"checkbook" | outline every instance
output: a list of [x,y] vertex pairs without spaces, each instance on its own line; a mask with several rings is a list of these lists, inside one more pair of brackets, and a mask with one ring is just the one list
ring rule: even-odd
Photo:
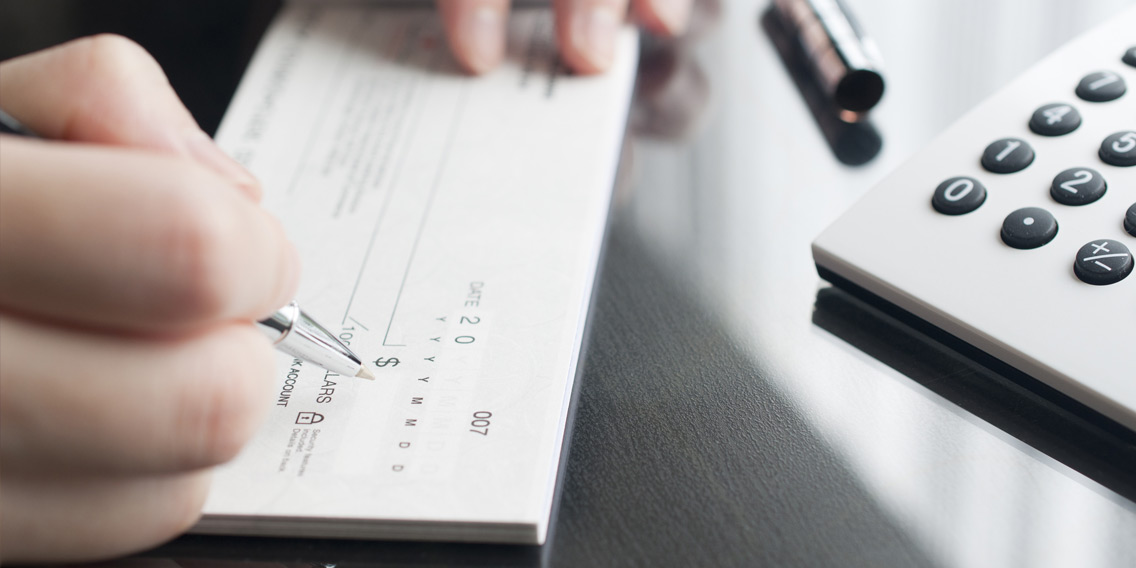
[[281,220],[305,266],[297,300],[373,368],[376,382],[342,377],[280,354],[267,422],[235,460],[219,468],[195,533],[543,544],[556,494],[586,320],[607,220],[637,64],[637,34],[629,27],[620,38],[613,68],[601,76],[573,76],[558,61],[550,11],[517,9],[509,20],[507,62],[485,77],[462,74],[449,53],[438,16],[433,10],[383,7],[365,4],[287,4],[270,27],[239,87],[216,137],[219,145],[258,176],[265,189],[264,206]]

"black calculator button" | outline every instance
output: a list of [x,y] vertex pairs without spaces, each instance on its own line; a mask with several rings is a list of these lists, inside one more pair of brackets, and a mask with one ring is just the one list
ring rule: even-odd
[[1132,272],[1134,263],[1132,255],[1126,246],[1116,241],[1103,239],[1088,243],[1079,249],[1074,264],[1074,271],[1078,278],[1087,283],[1095,285],[1107,285],[1121,281]]
[[1001,238],[1009,246],[1019,249],[1035,249],[1048,243],[1056,236],[1058,229],[1056,219],[1045,209],[1034,207],[1026,207],[1015,211],[1008,215],[1004,221],[1001,232]]
[[1092,102],[1108,102],[1119,98],[1126,93],[1126,86],[1122,77],[1115,73],[1108,71],[1101,71],[1092,73],[1083,78],[1075,89],[1076,95],[1084,100]]
[[985,187],[979,181],[969,177],[954,177],[946,180],[939,185],[934,192],[932,199],[932,204],[935,210],[947,215],[961,215],[973,211],[983,204],[987,195]]
[[1102,143],[1099,153],[1100,158],[1106,163],[1114,166],[1127,167],[1136,166],[1136,131],[1121,131],[1108,136]]
[[1106,193],[1107,185],[1100,173],[1090,168],[1070,168],[1058,174],[1053,180],[1050,190],[1051,196],[1060,203],[1067,205],[1085,205],[1098,200]]
[[1136,67],[1136,46],[1127,49],[1125,53],[1122,58],[1123,62],[1131,66]]
[[991,143],[984,151],[981,161],[982,166],[990,172],[1004,174],[1017,172],[1027,167],[1033,162],[1035,155],[1031,146],[1023,140],[1015,138],[1004,138]]
[[1136,203],[1128,208],[1124,221],[1124,228],[1130,235],[1136,236]]
[[1078,128],[1082,121],[1079,112],[1070,105],[1062,103],[1053,103],[1042,106],[1035,111],[1030,119],[1029,126],[1034,133],[1045,136],[1059,136],[1067,134]]

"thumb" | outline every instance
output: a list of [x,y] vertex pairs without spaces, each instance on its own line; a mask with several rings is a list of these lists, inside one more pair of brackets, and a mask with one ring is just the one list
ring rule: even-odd
[[73,141],[151,149],[191,158],[234,182],[256,200],[260,195],[259,184],[249,172],[221,151],[199,127],[173,90],[159,65],[144,48],[124,37],[113,35],[98,35],[69,42],[41,51],[9,60],[0,65],[0,108],[42,136]]

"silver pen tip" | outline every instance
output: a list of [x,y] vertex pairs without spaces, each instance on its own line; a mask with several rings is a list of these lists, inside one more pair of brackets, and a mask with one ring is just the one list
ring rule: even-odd
[[371,380],[375,380],[375,376],[369,368],[364,364],[362,364],[359,370],[355,375],[357,378],[361,378]]

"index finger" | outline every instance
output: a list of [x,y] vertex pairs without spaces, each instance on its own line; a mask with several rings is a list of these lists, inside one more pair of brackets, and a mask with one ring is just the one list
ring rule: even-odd
[[239,164],[222,152],[199,127],[173,90],[157,62],[139,45],[121,36],[100,35],[80,39],[6,61],[0,66],[0,99],[6,112],[40,135],[48,138],[142,148],[188,157],[229,179],[252,198],[260,199],[261,190],[258,181]]
[[260,319],[290,301],[297,285],[299,261],[279,222],[215,173],[188,160],[147,151],[3,137],[0,146],[0,309],[86,327],[147,332],[183,332],[221,321]]

